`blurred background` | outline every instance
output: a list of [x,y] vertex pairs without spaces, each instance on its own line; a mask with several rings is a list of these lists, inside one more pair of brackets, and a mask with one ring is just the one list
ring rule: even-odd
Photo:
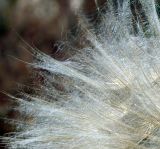
[[[13,109],[15,105],[14,101],[1,92],[2,91],[15,95],[22,90],[23,86],[38,85],[41,81],[33,79],[31,78],[32,73],[28,70],[25,64],[15,59],[16,57],[25,61],[31,62],[33,59],[32,55],[28,53],[26,49],[30,46],[35,47],[53,57],[58,59],[62,59],[68,56],[68,52],[62,51],[57,54],[57,46],[55,45],[58,41],[65,40],[67,33],[71,32],[76,38],[76,29],[78,25],[79,18],[77,14],[81,12],[90,18],[91,21],[96,19],[96,15],[94,15],[97,10],[96,6],[103,7],[107,0],[0,0],[0,137],[7,133],[14,132],[15,128],[11,123],[8,123],[8,119],[17,119],[21,115]],[[130,0],[136,2],[137,7],[132,8],[136,10],[140,9],[138,0]],[[159,13],[160,8],[159,6],[160,0],[157,0],[157,12]],[[0,149],[5,148],[5,145],[0,142]]]
[[[15,105],[14,100],[2,93],[4,91],[13,95],[15,95],[22,90],[25,85],[31,86],[32,84],[41,83],[38,80],[32,79],[31,74],[27,68],[25,64],[15,59],[16,58],[26,61],[31,62],[33,59],[32,55],[27,52],[29,45],[38,49],[46,53],[55,58],[59,59],[63,59],[67,54],[63,51],[57,54],[57,46],[55,46],[55,43],[66,38],[67,33],[71,31],[76,35],[75,29],[78,23],[78,18],[77,13],[82,12],[88,15],[93,14],[96,10],[97,1],[93,0],[0,0],[0,136],[2,136],[7,133],[14,132],[15,128],[11,123],[7,123],[9,119],[17,119],[21,115],[12,108],[16,106]],[[102,6],[106,0],[99,0],[97,4]],[[0,141],[0,149],[5,148],[5,145]]]

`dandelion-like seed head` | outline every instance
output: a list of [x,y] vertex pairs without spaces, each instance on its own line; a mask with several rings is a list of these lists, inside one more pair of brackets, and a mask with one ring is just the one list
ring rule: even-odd
[[[123,1],[118,1],[116,9],[112,1],[108,1],[106,13],[102,15],[102,21],[98,27],[98,31],[94,31],[86,28],[86,39],[88,44],[76,54],[64,61],[58,61],[41,52],[35,51],[36,61],[31,65],[35,68],[39,68],[50,73],[43,72],[45,75],[47,83],[43,85],[41,95],[37,96],[31,95],[24,95],[24,99],[17,99],[20,104],[20,111],[24,111],[28,114],[33,114],[34,119],[32,123],[22,125],[21,131],[14,134],[14,136],[6,139],[10,148],[16,149],[20,148],[31,149],[160,149],[160,71],[159,73],[160,61],[159,59],[160,55],[160,29],[159,20],[156,11],[154,0],[138,0],[142,10],[138,10],[136,7],[137,0],[125,0]],[[62,90],[56,88],[54,83],[64,86]]]

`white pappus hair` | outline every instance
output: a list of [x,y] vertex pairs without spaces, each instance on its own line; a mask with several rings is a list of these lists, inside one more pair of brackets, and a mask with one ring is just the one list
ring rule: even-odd
[[[34,51],[37,60],[32,64],[35,68],[39,68],[49,72],[44,75],[46,79],[46,83],[42,88],[42,93],[38,96],[25,95],[24,99],[17,99],[20,104],[20,111],[33,116],[34,118],[30,123],[22,125],[18,125],[22,130],[9,138],[5,138],[9,148],[14,149],[160,149],[160,74],[159,70],[160,64],[160,26],[154,0],[139,0],[145,17],[138,17],[142,14],[136,14],[135,18],[130,7],[132,1],[124,0],[119,5],[115,13],[111,0],[106,11],[102,18],[103,20],[99,26],[98,32],[94,32],[86,29],[86,39],[89,44],[79,52],[67,60],[61,61],[56,60],[43,53]],[[58,89],[53,83],[63,85],[63,89]],[[133,29],[133,19],[136,30]]]

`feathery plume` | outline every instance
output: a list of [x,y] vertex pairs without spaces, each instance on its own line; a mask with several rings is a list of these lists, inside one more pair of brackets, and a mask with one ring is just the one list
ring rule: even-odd
[[[106,12],[102,16],[102,20],[96,31],[90,30],[85,28],[86,46],[74,55],[66,60],[60,61],[54,59],[43,53],[36,51],[32,51],[36,57],[36,61],[31,65],[35,68],[43,70],[42,73],[45,77],[45,83],[42,88],[41,94],[36,96],[32,95],[24,95],[23,99],[17,99],[20,105],[20,111],[32,116],[35,118],[29,123],[16,125],[22,129],[9,138],[5,138],[8,143],[8,147],[12,149],[95,149],[160,149],[160,74],[159,70],[160,64],[160,25],[155,6],[154,0],[117,0],[117,6],[110,0],[107,4]],[[55,84],[63,86],[63,89],[59,89]],[[137,3],[141,8],[138,10]]]

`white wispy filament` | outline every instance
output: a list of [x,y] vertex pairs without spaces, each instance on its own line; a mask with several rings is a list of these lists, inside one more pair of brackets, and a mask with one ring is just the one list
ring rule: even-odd
[[[42,93],[38,96],[27,96],[23,99],[19,101],[21,111],[33,116],[33,120],[28,124],[20,126],[22,131],[16,133],[13,137],[7,139],[9,148],[14,149],[92,149],[160,149],[160,59],[160,26],[155,7],[155,0],[138,0],[141,6],[145,16],[141,17],[137,14],[137,18],[135,22],[136,32],[133,28],[133,18],[135,18],[130,7],[130,0],[123,0],[115,12],[111,1],[100,25],[98,32],[94,33],[89,30],[86,33],[86,38],[89,44],[79,52],[69,59],[62,62],[54,59],[40,52],[35,52],[37,60],[33,65],[35,68],[39,68],[45,70],[44,75],[47,83],[42,87]],[[64,88],[62,89],[57,88],[55,84],[58,84]]]

